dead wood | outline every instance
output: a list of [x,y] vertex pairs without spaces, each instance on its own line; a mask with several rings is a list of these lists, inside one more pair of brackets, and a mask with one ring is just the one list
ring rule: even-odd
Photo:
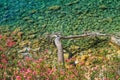
[[57,53],[58,55],[58,62],[60,63],[64,63],[64,59],[63,50],[62,44],[60,40],[65,39],[75,39],[79,38],[92,37],[102,36],[109,37],[111,38],[111,42],[117,44],[115,45],[119,45],[120,47],[120,39],[116,39],[116,38],[112,36],[107,34],[103,34],[96,32],[88,32],[90,33],[85,33],[80,35],[76,35],[66,36],[61,36],[61,35],[57,33],[58,34],[53,34],[49,36],[53,38],[54,36],[55,40],[54,41],[58,51]]
[[120,37],[111,36],[110,42],[118,48],[120,49]]

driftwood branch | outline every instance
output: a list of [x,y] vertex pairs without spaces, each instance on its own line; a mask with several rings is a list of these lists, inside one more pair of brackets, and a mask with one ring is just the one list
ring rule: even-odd
[[120,37],[111,36],[111,38],[110,42],[114,44],[115,46],[116,44],[116,47],[120,48]]
[[77,35],[65,36],[61,36],[61,39],[71,39],[80,38],[89,37],[102,36],[110,36],[110,35],[98,33],[96,32],[92,32],[90,33],[85,33],[81,35]]
[[63,39],[74,39],[78,38],[91,37],[101,36],[110,37],[112,42],[118,45],[120,45],[120,39],[116,39],[115,37],[111,37],[111,35],[103,34],[97,32],[93,32],[89,33],[86,33],[79,35],[63,36],[62,36],[59,34],[53,34],[49,36],[53,38],[54,36],[55,40],[54,41],[58,51],[57,55],[58,53],[58,62],[60,63],[64,63],[64,59],[63,50],[62,44],[60,40]]
[[58,50],[58,54],[57,52],[58,56],[58,62],[60,63],[64,63],[64,62],[63,49],[62,44],[60,40],[61,37],[56,37],[55,40],[55,44]]

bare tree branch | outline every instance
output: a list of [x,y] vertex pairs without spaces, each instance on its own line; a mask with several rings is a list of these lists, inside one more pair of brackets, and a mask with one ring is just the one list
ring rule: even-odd
[[59,33],[55,34],[49,35],[49,37],[54,38],[56,39],[54,41],[56,46],[58,50],[58,54],[57,52],[58,56],[58,62],[60,63],[64,63],[64,59],[63,50],[62,44],[60,40],[63,39],[74,39],[78,38],[91,37],[101,36],[110,37],[112,42],[115,43],[115,44],[120,46],[120,39],[117,39],[114,37],[111,36],[113,35],[103,34],[96,32],[88,32],[90,33],[85,33],[80,35],[76,35],[66,36],[61,36]]
[[60,40],[60,37],[56,37],[55,40],[55,44],[58,50],[58,54],[57,52],[58,56],[58,62],[63,63],[64,63],[63,48]]
[[61,36],[61,39],[70,39],[75,38],[73,39],[78,38],[91,37],[100,36],[110,36],[106,34],[96,33],[98,32],[93,32],[91,33],[86,33],[81,35],[77,35],[65,36]]
[[111,36],[111,40],[110,41],[115,45],[119,47],[120,47],[120,38],[119,37]]

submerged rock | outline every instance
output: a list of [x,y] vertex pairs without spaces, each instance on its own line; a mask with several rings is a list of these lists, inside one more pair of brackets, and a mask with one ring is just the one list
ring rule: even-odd
[[62,8],[60,6],[56,5],[54,6],[52,6],[47,9],[50,10],[54,10],[52,11],[60,10]]
[[108,8],[107,7],[106,5],[100,5],[99,8],[100,9],[104,10]]
[[75,1],[65,4],[67,6],[71,6],[71,5],[79,3],[79,0],[75,0]]
[[24,19],[22,20],[26,21],[32,19],[28,16],[26,16],[22,18]]
[[36,10],[32,10],[28,13],[33,14],[34,14],[38,11]]

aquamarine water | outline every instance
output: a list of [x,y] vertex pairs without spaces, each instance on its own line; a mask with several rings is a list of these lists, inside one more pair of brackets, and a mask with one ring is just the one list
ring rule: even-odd
[[[66,35],[73,34],[80,34],[81,32],[88,31],[98,31],[110,33],[115,33],[120,32],[120,0],[0,0],[0,25],[1,27],[5,27],[7,26],[10,28],[15,28],[20,27],[24,29],[27,28],[29,28],[29,30],[33,30],[35,31],[39,29],[43,30],[42,31],[41,33],[49,33],[60,32]],[[49,8],[51,7],[55,7],[53,6],[61,7],[58,9],[53,10]]]

